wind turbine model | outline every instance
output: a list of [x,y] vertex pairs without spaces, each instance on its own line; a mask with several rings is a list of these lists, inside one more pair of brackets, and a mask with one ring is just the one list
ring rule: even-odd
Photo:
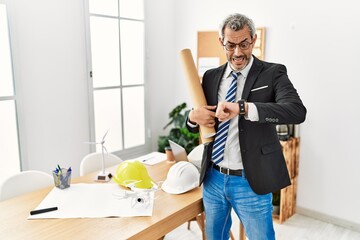
[[109,128],[104,135],[101,141],[102,142],[89,142],[89,144],[101,144],[102,156],[102,168],[101,170],[98,174],[95,181],[104,182],[108,182],[111,180],[112,176],[112,174],[108,172],[105,172],[105,156],[104,152],[108,153],[108,152],[105,146],[104,147],[105,142],[105,138],[108,132],[109,132]]

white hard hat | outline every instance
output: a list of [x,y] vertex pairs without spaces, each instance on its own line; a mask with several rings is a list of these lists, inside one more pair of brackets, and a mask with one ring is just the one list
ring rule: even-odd
[[193,189],[199,186],[199,172],[195,166],[191,163],[186,161],[181,161],[176,163],[170,168],[166,179],[161,186],[164,191],[171,194],[179,194],[184,193]]
[[201,165],[202,159],[204,148],[204,144],[201,144],[197,146],[188,154],[188,161],[194,164],[197,168],[199,170],[201,169]]

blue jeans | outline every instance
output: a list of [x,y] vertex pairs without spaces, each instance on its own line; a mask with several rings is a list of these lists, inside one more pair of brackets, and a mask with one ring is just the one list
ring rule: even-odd
[[245,176],[224,175],[211,167],[207,170],[207,174],[203,184],[203,198],[206,220],[206,238],[209,240],[222,240],[229,239],[229,234],[232,222],[231,215],[232,207],[243,224],[247,236],[249,240],[275,240],[275,235],[272,217],[272,194],[259,195],[253,192]]

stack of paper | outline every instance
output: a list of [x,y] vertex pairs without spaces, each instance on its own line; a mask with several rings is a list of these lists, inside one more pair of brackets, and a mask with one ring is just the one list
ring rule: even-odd
[[138,193],[128,191],[121,188],[116,184],[109,183],[91,184],[80,183],[78,184],[72,184],[69,188],[62,190],[55,187],[52,190],[38,206],[36,209],[41,209],[53,207],[58,207],[58,210],[29,216],[28,219],[51,218],[88,218],[111,217],[151,216],[153,211],[154,192],[149,192],[137,195]]

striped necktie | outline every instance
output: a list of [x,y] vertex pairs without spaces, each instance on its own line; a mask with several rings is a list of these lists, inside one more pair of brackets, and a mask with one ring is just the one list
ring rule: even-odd
[[[228,121],[220,122],[219,124],[217,132],[215,137],[214,146],[213,144],[212,159],[215,164],[216,164],[220,163],[223,159],[224,150],[227,137],[228,130],[229,128],[230,120],[226,120]],[[225,101],[230,102],[235,102],[235,98],[237,89],[237,80],[238,76],[242,73],[238,72],[239,73],[232,72],[231,74],[233,78],[229,88],[226,95]]]

